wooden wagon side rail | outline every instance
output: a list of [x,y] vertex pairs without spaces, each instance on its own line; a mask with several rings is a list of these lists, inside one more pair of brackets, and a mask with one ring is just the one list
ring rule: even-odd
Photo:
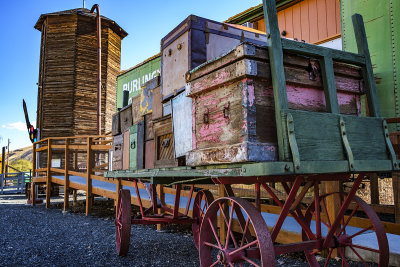
[[[109,135],[94,136],[86,135],[85,136],[63,137],[46,138],[33,144],[33,162],[32,197],[32,204],[35,205],[36,197],[36,184],[41,183],[46,183],[46,208],[50,205],[50,193],[52,183],[64,186],[64,210],[68,209],[69,203],[69,189],[82,190],[86,191],[86,214],[90,214],[93,196],[92,179],[110,182],[101,176],[96,174],[96,172],[102,173],[103,169],[107,169],[108,163],[100,164],[96,164],[95,154],[107,154],[112,147],[112,137]],[[80,172],[72,169],[76,166],[70,166],[72,160],[77,165],[78,158],[78,154],[86,160],[85,161],[86,168],[85,172]],[[63,158],[64,166],[61,166],[61,158],[59,167],[52,166],[52,155],[56,152]],[[84,185],[70,181],[70,176],[76,176],[86,178],[86,184]],[[37,166],[38,163],[37,156],[42,154],[46,159],[45,166]],[[99,192],[96,188],[95,193],[109,197],[116,198],[105,192]],[[64,178],[55,177],[52,173],[58,174],[64,176]],[[71,154],[76,157],[71,159]]]

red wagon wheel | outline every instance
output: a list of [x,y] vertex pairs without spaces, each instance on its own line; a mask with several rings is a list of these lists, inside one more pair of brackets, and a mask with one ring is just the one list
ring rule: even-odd
[[[266,224],[259,211],[248,201],[234,197],[223,197],[214,201],[209,207],[204,216],[200,231],[199,250],[200,262],[201,266],[211,267],[220,265],[225,266],[235,266],[237,263],[240,267],[244,262],[252,266],[275,266],[275,256],[274,247]],[[216,224],[218,214],[222,215],[226,228],[226,234],[223,236],[218,235]]]
[[[350,214],[346,215],[340,219],[340,224],[337,232],[333,237],[332,242],[326,242],[331,244],[330,247],[323,247],[321,250],[307,251],[305,253],[310,266],[319,266],[315,254],[323,250],[328,250],[328,256],[324,266],[328,266],[333,250],[336,249],[344,265],[349,266],[345,256],[346,250],[354,253],[365,266],[369,266],[367,262],[372,253],[373,257],[379,259],[379,266],[388,266],[389,262],[389,249],[387,237],[383,226],[379,218],[375,212],[367,203],[355,195],[351,202],[350,207],[354,207]],[[332,216],[329,216],[329,211],[326,204],[326,197],[334,197],[335,203],[343,204],[346,194],[340,193],[330,193],[320,196],[320,202],[322,230],[322,238],[326,236],[328,230],[333,223]],[[349,226],[349,222],[356,215],[368,218],[370,223],[366,225],[362,225],[355,227]],[[313,216],[315,216],[315,200],[308,208],[305,215],[306,222],[309,226]],[[369,247],[363,242],[361,242],[362,235],[368,235],[368,243],[374,243],[378,244],[378,249]],[[302,234],[304,240],[308,240],[304,230]]]
[[116,228],[116,248],[118,256],[126,256],[128,252],[130,243],[131,221],[131,196],[129,190],[121,189],[119,195],[117,205],[117,213],[115,222]]
[[195,245],[198,250],[199,247],[199,237],[201,224],[203,220],[205,213],[207,210],[209,206],[214,200],[214,198],[212,194],[209,190],[200,190],[197,194],[194,201],[193,206],[193,214],[192,216],[195,221],[192,225],[193,238],[194,238]]

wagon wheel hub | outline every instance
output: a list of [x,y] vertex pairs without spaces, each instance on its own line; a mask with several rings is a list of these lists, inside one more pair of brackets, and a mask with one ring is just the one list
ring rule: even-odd
[[343,247],[348,246],[352,244],[352,240],[350,235],[346,234],[342,234],[344,235],[341,235],[337,238],[338,246]]
[[233,252],[236,250],[231,248],[229,249],[224,249],[219,251],[217,255],[217,257],[218,261],[222,264],[226,264],[233,263],[242,262],[245,255],[245,250],[237,251],[239,252]]

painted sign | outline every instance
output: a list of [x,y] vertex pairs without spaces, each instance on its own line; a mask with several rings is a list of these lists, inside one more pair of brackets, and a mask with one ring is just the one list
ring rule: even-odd
[[130,70],[122,74],[117,77],[117,87],[116,96],[117,100],[116,105],[116,109],[122,108],[123,102],[123,91],[129,91],[129,99],[128,104],[130,104],[132,97],[139,95],[141,91],[141,86],[148,81],[157,76],[161,74],[161,69],[160,56],[152,58],[154,59],[147,60],[143,63],[138,65]]

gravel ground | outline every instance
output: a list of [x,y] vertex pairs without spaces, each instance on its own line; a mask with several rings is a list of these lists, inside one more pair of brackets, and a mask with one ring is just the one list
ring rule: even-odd
[[[193,242],[190,230],[180,229],[169,227],[162,231],[156,231],[153,227],[132,225],[130,249],[127,257],[118,257],[115,252],[115,230],[112,216],[113,212],[112,203],[110,208],[103,208],[111,203],[105,201],[95,201],[100,210],[109,212],[94,212],[94,216],[85,216],[82,212],[84,207],[83,203],[74,208],[69,213],[62,213],[60,208],[62,199],[52,200],[52,208],[46,209],[42,204],[35,207],[25,204],[26,200],[23,195],[0,195],[0,266],[199,266],[198,254]],[[281,256],[277,258],[277,266],[308,266],[301,254],[293,256]],[[332,266],[341,266],[335,262]],[[350,266],[358,266],[357,263]]]

